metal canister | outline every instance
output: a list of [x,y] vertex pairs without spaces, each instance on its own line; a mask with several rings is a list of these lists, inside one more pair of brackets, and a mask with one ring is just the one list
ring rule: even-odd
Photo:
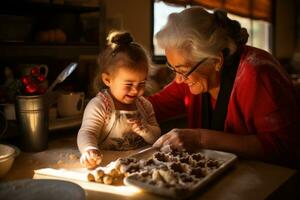
[[18,123],[18,127],[20,136],[21,149],[25,151],[35,152],[45,150],[48,145],[48,136],[49,114],[49,107],[47,101],[43,95],[35,95],[33,96],[17,96],[16,101],[16,118]]

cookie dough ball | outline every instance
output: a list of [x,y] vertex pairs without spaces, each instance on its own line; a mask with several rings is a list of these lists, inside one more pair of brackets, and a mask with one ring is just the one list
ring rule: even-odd
[[95,176],[102,177],[105,175],[104,171],[101,169],[97,169],[95,172]]
[[109,173],[110,176],[114,178],[118,177],[119,175],[119,171],[116,169],[112,169]]
[[95,180],[95,178],[93,174],[91,173],[87,173],[87,176],[86,177],[89,182],[94,182]]
[[103,170],[99,169],[98,169],[94,171],[95,182],[99,183],[103,183],[103,177],[105,174]]
[[113,181],[113,178],[109,175],[105,175],[103,178],[103,183],[107,185],[111,185]]

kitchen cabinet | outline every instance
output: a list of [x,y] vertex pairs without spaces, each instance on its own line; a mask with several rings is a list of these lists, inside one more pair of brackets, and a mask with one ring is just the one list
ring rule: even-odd
[[[81,1],[81,4],[71,4],[76,1],[58,1],[50,0],[46,3],[39,2],[32,0],[6,0],[1,2],[0,7],[0,112],[4,107],[1,105],[14,104],[16,92],[15,86],[15,81],[23,76],[23,68],[29,65],[39,65],[43,64],[48,66],[47,85],[51,84],[62,70],[71,62],[78,62],[79,64],[76,70],[62,83],[57,86],[54,90],[77,91],[84,91],[88,100],[88,92],[91,87],[91,82],[93,73],[96,66],[96,58],[100,50],[104,47],[105,37],[105,4],[101,1],[97,2],[92,6],[82,5],[89,1]],[[81,122],[80,115],[79,118],[69,120],[62,118],[57,119],[54,125],[50,123],[49,130],[54,130],[69,127],[78,126]],[[14,120],[9,120],[7,132],[14,132],[16,125]],[[7,70],[8,68],[12,75],[8,79]],[[60,2],[60,4],[53,3]]]
[[[82,91],[87,92],[90,87],[90,83],[92,72],[96,66],[96,58],[99,52],[105,44],[105,3],[102,1],[97,2],[95,6],[86,6],[82,4],[88,1],[82,1],[81,5],[68,3],[73,1],[64,1],[65,3],[56,4],[57,1],[51,1],[44,3],[26,0],[19,1],[13,0],[1,1],[0,14],[0,87],[5,83],[6,76],[4,71],[7,66],[13,71],[14,79],[18,79],[23,75],[20,71],[20,66],[28,64],[43,64],[48,65],[49,71],[47,78],[48,83],[52,83],[59,73],[71,62],[79,62],[79,65],[75,72],[64,82],[68,91]],[[0,91],[0,101],[4,102]],[[79,84],[83,82],[87,84]]]
[[2,0],[0,10],[0,56],[1,62],[7,62],[19,60],[25,62],[31,60],[32,63],[35,59],[41,61],[48,59],[66,59],[73,60],[83,55],[96,55],[104,44],[105,36],[105,11],[104,4],[100,2],[98,7],[90,7],[75,5],[71,5],[47,3],[37,3],[25,1],[12,1],[3,2]]

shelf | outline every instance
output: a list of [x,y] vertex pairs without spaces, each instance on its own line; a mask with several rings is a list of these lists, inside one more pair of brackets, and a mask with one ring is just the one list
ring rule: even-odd
[[99,46],[97,45],[85,44],[72,44],[50,45],[33,45],[27,44],[29,45],[11,44],[5,44],[7,45],[0,44],[1,45],[0,50],[0,59],[7,60],[12,59],[16,59],[16,57],[46,57],[52,57],[65,59],[68,58],[72,58],[84,55],[97,55],[99,51]]
[[82,115],[77,115],[79,116],[75,116],[63,118],[58,118],[53,120],[49,120],[49,131],[55,131],[64,129],[73,128],[79,128],[82,122]]
[[91,12],[99,12],[100,7],[91,7],[72,5],[57,4],[49,3],[43,3],[27,2],[17,1],[13,1],[11,2],[7,2],[1,3],[0,12],[3,16],[3,14],[24,15],[43,14],[64,13],[78,13],[76,14]]

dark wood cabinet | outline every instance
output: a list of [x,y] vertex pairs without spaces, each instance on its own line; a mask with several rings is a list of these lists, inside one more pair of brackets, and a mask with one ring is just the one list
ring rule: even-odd
[[[98,5],[94,6],[89,6],[65,4],[46,3],[39,3],[27,0],[8,0],[1,1],[0,12],[0,89],[5,90],[6,75],[5,74],[5,68],[10,68],[13,72],[15,80],[21,77],[20,70],[20,66],[27,64],[43,64],[48,65],[49,71],[47,78],[48,83],[51,84],[60,72],[71,62],[79,62],[79,65],[73,74],[61,84],[65,89],[73,91],[83,91],[87,93],[90,89],[93,72],[96,65],[96,58],[100,50],[104,47],[105,37],[105,5],[100,0]],[[2,96],[0,90],[0,103],[4,101]]]
[[[27,0],[6,0],[0,2],[0,111],[5,108],[1,105],[13,104],[17,93],[14,86],[22,76],[24,76],[23,70],[26,65],[48,65],[48,70],[46,82],[49,87],[53,82],[61,71],[71,62],[78,62],[79,64],[76,70],[62,83],[58,84],[55,90],[78,91],[84,91],[88,100],[92,77],[96,64],[96,57],[104,45],[105,39],[105,5],[101,2],[96,6],[90,6],[50,3],[55,1],[49,0],[49,3],[40,3]],[[62,119],[58,118],[50,122],[49,130],[79,126],[81,122],[81,118],[71,119]],[[9,133],[16,131],[16,124],[14,120],[10,120],[8,124]]]
[[1,61],[20,60],[36,59],[40,61],[40,57],[52,59],[75,59],[82,55],[96,55],[104,44],[105,35],[105,10],[104,5],[100,4],[96,7],[89,7],[74,5],[70,5],[46,3],[33,3],[21,1],[21,2],[10,1],[5,3],[1,2],[0,13],[0,57]]

